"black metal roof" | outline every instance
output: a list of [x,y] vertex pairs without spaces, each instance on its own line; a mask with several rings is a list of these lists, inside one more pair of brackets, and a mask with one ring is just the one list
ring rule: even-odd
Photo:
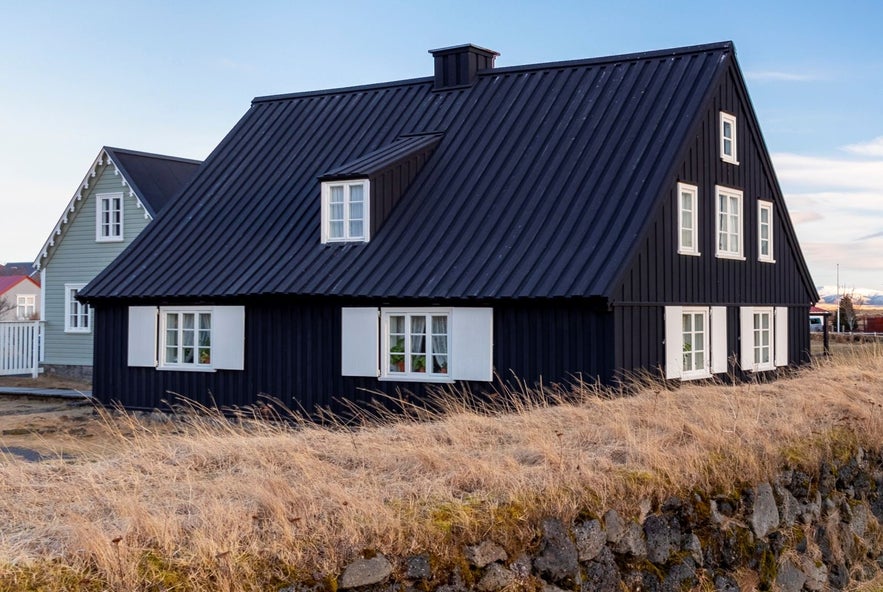
[[[178,200],[84,290],[85,298],[211,298],[267,294],[450,298],[555,297],[609,295],[670,175],[679,151],[700,107],[734,53],[730,42],[654,52],[480,71],[473,86],[433,93],[433,78],[255,99],[247,113],[210,156]],[[358,170],[378,154],[385,158],[403,135],[443,131],[439,144],[370,243],[320,244],[320,177],[330,172]]]
[[380,148],[352,161],[334,169],[320,176],[320,179],[348,177],[367,177],[385,169],[419,151],[437,144],[441,139],[444,133],[427,133],[423,134],[413,134],[400,137],[390,144]]
[[186,184],[193,176],[202,161],[104,146],[104,151],[108,154],[139,197],[153,219],[165,206]]

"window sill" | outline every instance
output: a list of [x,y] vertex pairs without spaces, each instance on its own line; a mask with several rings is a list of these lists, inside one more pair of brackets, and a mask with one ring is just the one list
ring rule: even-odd
[[121,237],[114,237],[110,238],[96,238],[96,242],[101,243],[114,243],[123,242],[125,238]]
[[712,377],[712,374],[708,372],[702,372],[704,373],[689,374],[685,374],[681,376],[681,380],[683,381],[698,380],[710,378]]
[[751,372],[760,372],[773,371],[777,368],[773,365],[768,365],[770,366],[758,366],[754,368],[749,369],[748,371]]
[[737,166],[741,163],[738,160],[731,158],[729,158],[724,156],[720,156],[722,161],[733,165]]
[[740,261],[746,261],[746,257],[738,254],[726,253],[716,253],[716,258],[720,259],[724,259]]
[[679,250],[677,254],[687,256],[699,257],[701,256],[701,252],[689,251],[683,251]]
[[89,334],[91,333],[91,329],[82,330],[74,329],[65,329],[64,333],[67,334]]
[[449,377],[436,376],[427,376],[423,377],[411,375],[381,375],[377,380],[384,382],[412,382],[446,384],[451,384],[455,383],[455,380]]
[[759,262],[764,263],[775,264],[776,262],[776,260],[772,259],[758,259]]
[[160,371],[169,371],[192,372],[196,372],[213,373],[217,370],[213,367],[180,366],[169,366],[157,366],[156,369]]

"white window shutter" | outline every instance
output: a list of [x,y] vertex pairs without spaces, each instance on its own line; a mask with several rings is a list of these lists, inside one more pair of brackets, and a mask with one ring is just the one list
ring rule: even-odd
[[216,369],[244,370],[245,329],[245,306],[215,306],[212,310],[212,366]]
[[157,359],[157,308],[150,306],[133,306],[128,308],[128,367],[155,367]]
[[682,315],[683,307],[677,306],[665,306],[665,375],[666,379],[681,378],[683,370],[683,332],[682,328],[683,324]]
[[379,327],[379,312],[377,308],[360,308],[342,308],[341,370],[343,376],[363,376],[376,378],[379,374],[379,352],[380,348]]
[[775,349],[774,356],[775,366],[787,366],[789,362],[788,357],[788,345],[789,341],[788,334],[788,307],[776,307],[775,312],[775,332],[774,339]]
[[741,347],[741,366],[743,371],[752,371],[755,369],[754,362],[754,345],[753,340],[754,336],[753,315],[754,311],[752,307],[740,307],[740,323],[741,329],[740,333]]
[[710,321],[711,329],[711,337],[710,341],[711,349],[711,369],[712,373],[724,373],[728,371],[727,331],[727,308],[722,307],[711,307],[711,317]]
[[491,381],[493,373],[493,308],[488,308],[452,308],[451,337],[451,377],[458,380]]

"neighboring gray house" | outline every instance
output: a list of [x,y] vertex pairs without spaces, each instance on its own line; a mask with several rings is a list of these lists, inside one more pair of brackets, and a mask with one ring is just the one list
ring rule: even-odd
[[93,353],[92,316],[90,307],[77,301],[77,292],[119,255],[189,181],[202,162],[193,160],[108,147],[103,147],[52,231],[34,263],[34,267],[39,270],[42,291],[40,317],[45,322],[42,361],[45,372],[91,379]]
[[0,321],[23,321],[37,319],[40,308],[40,287],[34,279],[27,275],[0,275]]

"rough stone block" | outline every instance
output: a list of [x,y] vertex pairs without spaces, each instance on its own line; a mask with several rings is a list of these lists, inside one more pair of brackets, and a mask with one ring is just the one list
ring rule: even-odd
[[472,566],[479,568],[483,568],[489,564],[494,562],[507,560],[507,555],[504,549],[499,545],[492,541],[484,541],[479,544],[474,546],[470,546],[466,548],[466,558]]
[[774,495],[771,486],[767,483],[762,483],[754,489],[754,502],[751,519],[751,523],[755,534],[758,538],[763,538],[779,526],[780,519]]
[[580,561],[588,561],[594,559],[605,545],[607,541],[607,536],[598,520],[589,520],[575,526],[573,530],[575,542],[578,552],[578,557]]
[[361,559],[353,562],[346,567],[339,581],[339,589],[348,589],[377,584],[385,581],[392,573],[392,566],[388,560],[381,554],[369,559]]

